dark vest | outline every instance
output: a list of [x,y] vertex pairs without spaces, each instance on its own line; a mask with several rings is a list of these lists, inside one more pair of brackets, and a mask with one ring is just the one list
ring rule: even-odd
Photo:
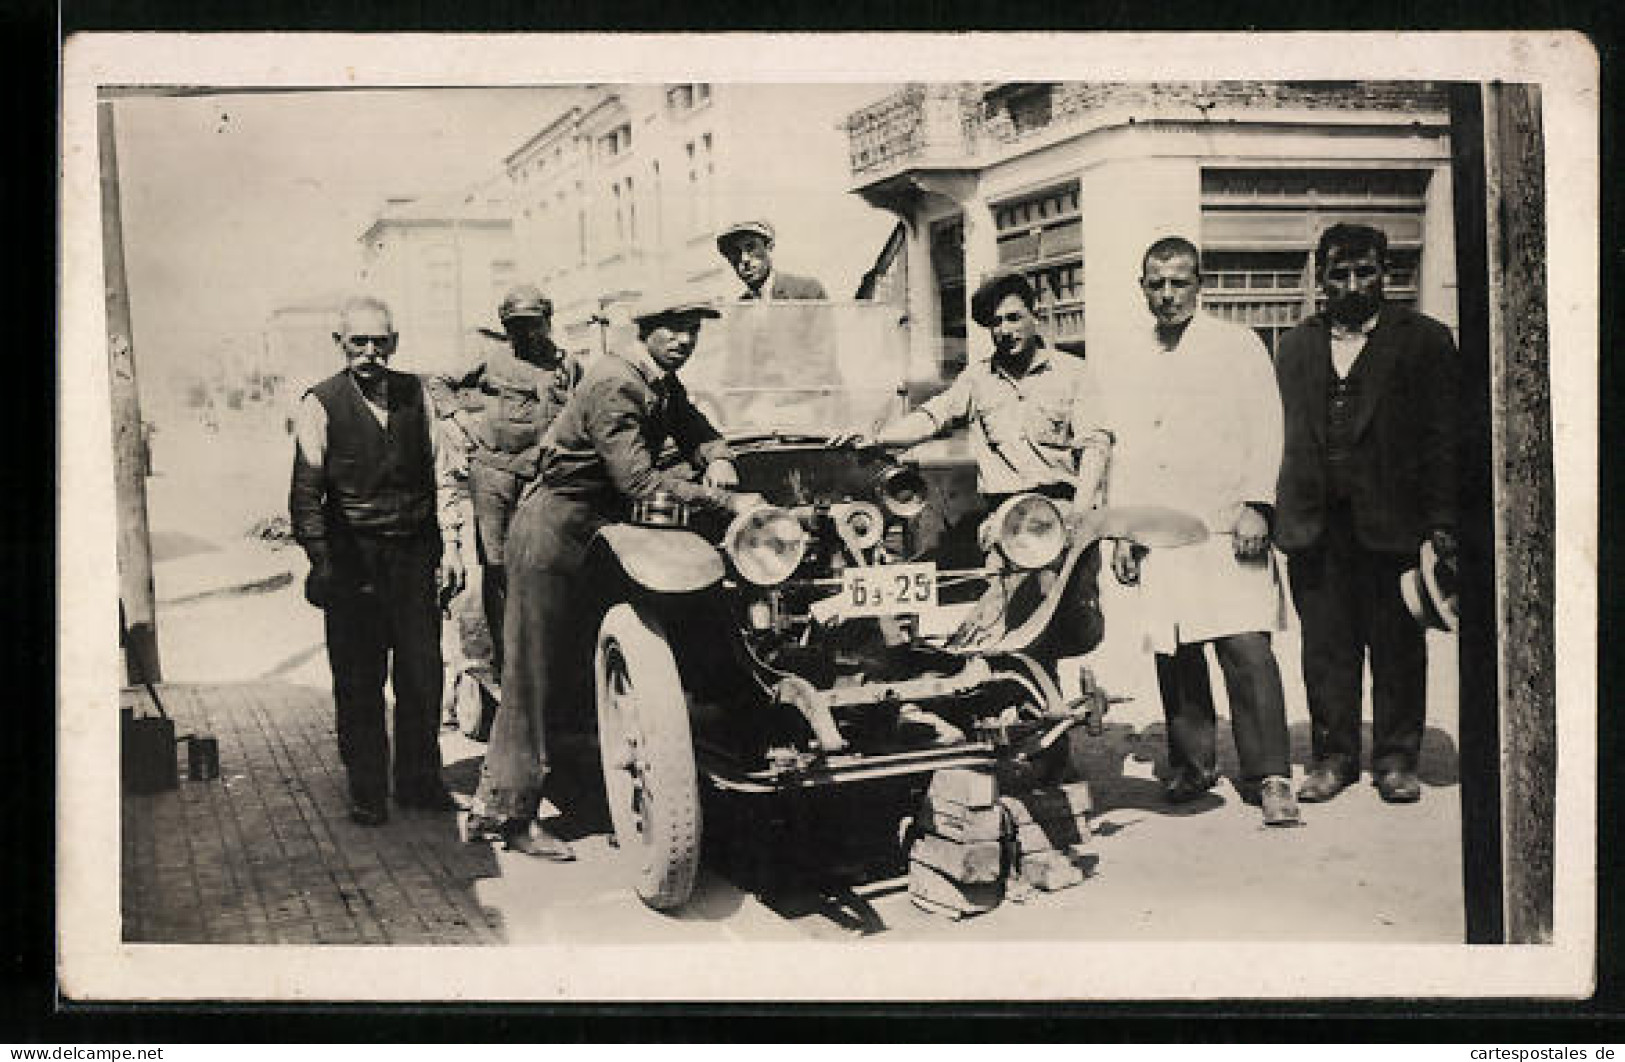
[[1346,501],[1350,499],[1354,486],[1353,464],[1356,460],[1354,424],[1356,411],[1360,405],[1362,390],[1365,385],[1364,360],[1363,354],[1354,363],[1347,377],[1339,379],[1328,358],[1327,375],[1325,455],[1328,498],[1334,501]]
[[464,389],[460,397],[462,408],[475,415],[470,420],[477,446],[469,458],[473,461],[501,469],[527,479],[535,475],[541,437],[570,395],[578,371],[575,363],[562,358],[557,368],[544,368],[518,358],[505,344],[488,355],[477,383]]
[[436,497],[432,448],[422,386],[417,377],[392,371],[387,374],[388,427],[379,424],[347,372],[340,372],[310,389],[326,411],[328,428],[324,472],[326,484],[325,508],[330,528],[369,534],[397,536],[422,534],[434,530]]

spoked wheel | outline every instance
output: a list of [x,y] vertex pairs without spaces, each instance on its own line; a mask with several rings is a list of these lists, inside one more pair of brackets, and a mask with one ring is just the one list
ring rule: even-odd
[[601,758],[609,808],[619,847],[639,862],[637,892],[649,907],[664,910],[681,906],[692,894],[698,870],[701,838],[701,817],[698,782],[686,703],[677,667],[661,624],[647,612],[625,603],[610,608],[601,624],[595,655],[596,697]]

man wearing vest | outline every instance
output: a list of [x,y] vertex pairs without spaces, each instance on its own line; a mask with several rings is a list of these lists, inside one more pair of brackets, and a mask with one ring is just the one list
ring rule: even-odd
[[1381,229],[1340,223],[1323,233],[1315,257],[1327,309],[1303,322],[1282,338],[1276,371],[1285,408],[1285,450],[1277,491],[1277,542],[1288,557],[1289,582],[1302,625],[1302,667],[1311,719],[1314,765],[1298,794],[1303,801],[1329,801],[1360,776],[1362,680],[1368,654],[1372,678],[1372,778],[1384,802],[1410,804],[1422,796],[1416,769],[1425,724],[1426,660],[1425,636],[1402,602],[1400,575],[1416,565],[1424,543],[1438,557],[1440,580],[1453,581],[1457,558],[1455,482],[1457,352],[1450,333],[1442,323],[1384,300],[1387,239]]
[[483,610],[490,636],[494,673],[500,676],[503,659],[503,618],[507,588],[506,545],[508,530],[522,490],[537,474],[541,437],[563,406],[582,374],[579,362],[569,358],[550,338],[553,304],[533,285],[518,285],[506,293],[498,309],[501,331],[481,328],[481,333],[494,342],[490,353],[470,372],[459,378],[440,377],[431,382],[447,405],[456,437],[461,437],[467,458]]
[[[334,338],[346,362],[345,369],[309,389],[299,407],[289,504],[293,533],[311,561],[305,597],[324,611],[327,647],[333,679],[338,741],[348,777],[351,818],[371,827],[387,822],[390,776],[399,806],[446,811],[455,806],[442,783],[437,724],[442,680],[438,602],[461,588],[464,574],[458,551],[463,493],[454,448],[440,446],[432,403],[419,379],[387,368],[398,341],[387,305],[364,296],[346,301]],[[386,674],[392,677],[395,705],[395,750],[391,766],[383,692]]]

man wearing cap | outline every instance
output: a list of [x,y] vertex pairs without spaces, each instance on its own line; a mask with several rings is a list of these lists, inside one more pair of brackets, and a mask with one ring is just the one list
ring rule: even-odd
[[581,377],[581,363],[567,356],[551,339],[552,304],[535,285],[522,284],[505,293],[498,310],[500,329],[481,328],[480,333],[492,342],[488,353],[473,370],[459,377],[439,377],[433,383],[455,397],[447,403],[449,419],[466,450],[475,527],[474,545],[481,568],[482,606],[490,635],[495,672],[500,675],[503,659],[503,617],[507,586],[505,545],[512,516],[523,488],[536,477],[542,435],[558,414]]
[[[709,305],[679,298],[655,296],[634,315],[641,345],[596,359],[543,441],[539,476],[523,494],[510,531],[503,700],[494,725],[468,834],[471,839],[499,837],[512,849],[555,860],[573,859],[569,844],[547,832],[536,820],[546,771],[545,721],[571,698],[586,695],[582,680],[589,672],[592,633],[578,577],[592,536],[605,524],[628,519],[632,504],[663,490],[692,506],[739,512],[761,503],[760,496],[733,491],[739,481],[728,446],[689,398],[677,374],[692,355],[703,319],[720,316]],[[676,471],[657,468],[655,462],[668,440],[702,473],[699,483]]]
[[984,280],[970,300],[974,322],[989,330],[993,352],[967,366],[945,391],[883,427],[871,440],[859,435],[854,441],[906,447],[943,433],[960,424],[967,424],[978,473],[978,488],[991,510],[1016,493],[1035,492],[1093,503],[1109,442],[1081,398],[1086,378],[1080,358],[1050,350],[1039,332],[1034,309],[1037,294],[1026,277],[1018,272],[999,272]]
[[1295,826],[1300,816],[1290,785],[1291,761],[1283,688],[1270,634],[1281,627],[1284,602],[1268,532],[1282,447],[1281,408],[1267,350],[1253,330],[1200,312],[1200,253],[1194,244],[1178,236],[1157,240],[1142,255],[1141,288],[1152,319],[1120,346],[1091,358],[1091,392],[1114,439],[1108,490],[1112,506],[1155,505],[1183,510],[1203,519],[1211,537],[1190,545],[1146,551],[1125,539],[1114,542],[1113,571],[1123,585],[1139,585],[1146,646],[1152,652],[1167,728],[1166,800],[1176,803],[1197,800],[1217,783],[1215,716],[1206,650],[1211,644],[1225,682],[1240,772],[1235,788],[1244,801],[1259,805],[1266,825]]
[[743,301],[823,300],[828,297],[822,284],[816,278],[775,271],[772,259],[775,237],[774,229],[766,221],[750,220],[737,222],[723,229],[716,238],[717,250],[729,263],[746,288],[738,297]]
[[[461,589],[464,574],[459,552],[462,499],[460,452],[441,441],[432,400],[419,379],[387,368],[398,341],[387,305],[373,298],[352,298],[344,304],[335,338],[346,368],[306,391],[296,416],[296,449],[289,496],[292,531],[311,561],[305,597],[325,613],[326,641],[333,679],[338,742],[348,778],[351,818],[370,827],[387,822],[390,777],[398,805],[444,811],[454,806],[442,783],[437,721],[443,679],[436,580],[441,600]],[[393,765],[386,728],[383,685],[388,675],[395,693]]]
[[774,229],[764,220],[743,220],[725,227],[716,238],[716,246],[745,287],[738,297],[742,309],[730,314],[730,340],[720,379],[733,392],[729,397],[730,414],[743,422],[779,426],[815,424],[827,413],[827,400],[840,377],[829,308],[810,304],[828,299],[825,289],[818,279],[775,270],[773,261]]
[[1412,803],[1422,796],[1416,769],[1425,724],[1426,649],[1423,631],[1402,603],[1401,579],[1423,550],[1436,557],[1443,581],[1453,581],[1457,559],[1455,481],[1457,354],[1449,330],[1438,321],[1384,300],[1387,239],[1381,229],[1340,223],[1324,231],[1314,261],[1326,301],[1325,312],[1308,318],[1283,337],[1276,368],[1286,416],[1285,452],[1277,492],[1276,539],[1287,556],[1291,586],[1302,627],[1302,664],[1312,725],[1313,767],[1298,795],[1305,801],[1329,801],[1359,777],[1362,680],[1368,654],[1372,680],[1372,777],[1383,801]]

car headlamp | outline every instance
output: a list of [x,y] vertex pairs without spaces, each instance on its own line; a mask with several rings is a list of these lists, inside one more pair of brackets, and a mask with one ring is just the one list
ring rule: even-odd
[[757,586],[774,586],[789,578],[801,562],[806,552],[806,533],[798,519],[786,509],[764,506],[734,517],[725,533],[723,547],[741,578]]
[[1068,530],[1062,510],[1054,501],[1044,495],[1028,493],[1009,499],[998,508],[993,516],[993,545],[1013,566],[1023,569],[1039,569],[1054,563],[1062,554],[1068,542]]
[[884,515],[878,505],[863,501],[841,503],[831,507],[830,516],[837,526],[841,539],[853,549],[868,549],[878,544],[882,539],[886,530]]
[[883,468],[874,478],[875,496],[888,514],[897,519],[913,520],[925,509],[928,498],[928,490],[925,478],[916,468],[906,465],[892,464]]

